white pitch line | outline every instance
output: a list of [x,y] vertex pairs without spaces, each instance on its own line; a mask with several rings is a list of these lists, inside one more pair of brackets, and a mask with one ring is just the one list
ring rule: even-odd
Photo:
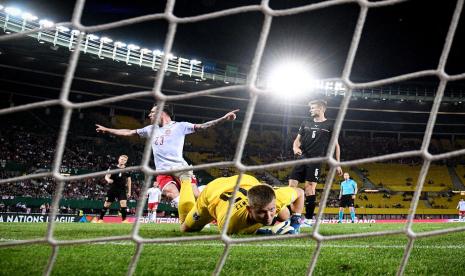
[[[365,249],[369,248],[380,249],[404,249],[406,245],[397,244],[399,245],[378,245],[356,244],[323,244],[323,248],[344,248]],[[313,244],[299,244],[277,243],[261,244],[253,243],[244,243],[242,244],[236,244],[230,245],[236,247],[279,247],[300,248],[304,248],[313,247]],[[204,243],[199,242],[197,243],[146,243],[145,246],[159,246],[188,247],[192,246],[199,247],[199,246],[206,247],[218,246],[219,247],[224,247],[224,243],[210,243],[212,242]],[[465,249],[465,245],[459,244],[461,245],[414,245],[414,249]],[[103,244],[118,245],[135,245],[135,242],[125,241],[111,241],[109,242],[96,242],[85,245]],[[22,240],[0,238],[0,242],[15,241],[20,241]]]

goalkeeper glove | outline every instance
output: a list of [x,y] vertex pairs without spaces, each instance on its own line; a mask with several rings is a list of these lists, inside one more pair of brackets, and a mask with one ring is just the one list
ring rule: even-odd
[[271,228],[271,232],[276,235],[292,234],[296,233],[295,232],[294,228],[290,225],[292,223],[288,220],[284,221],[275,225]]

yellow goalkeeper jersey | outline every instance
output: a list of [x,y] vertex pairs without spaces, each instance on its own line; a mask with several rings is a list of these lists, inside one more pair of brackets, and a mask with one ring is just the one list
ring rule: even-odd
[[[219,178],[209,183],[200,195],[197,201],[197,211],[202,213],[202,210],[208,210],[209,215],[217,221],[219,229],[222,229],[226,220],[226,216],[229,204],[229,200],[239,177],[237,176]],[[251,221],[246,206],[248,205],[247,192],[250,188],[256,185],[260,185],[260,183],[255,177],[248,175],[243,175],[240,182],[240,187],[236,195],[232,212],[231,219],[228,229],[228,234],[249,233],[255,233],[255,231],[264,225]],[[293,202],[297,197],[297,193],[294,188],[286,187],[274,188],[276,199],[276,206],[277,214],[285,207]]]

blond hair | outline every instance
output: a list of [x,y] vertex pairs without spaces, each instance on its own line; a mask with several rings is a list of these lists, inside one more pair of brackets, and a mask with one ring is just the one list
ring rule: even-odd
[[276,197],[273,188],[267,184],[261,184],[259,185],[253,186],[252,188],[248,190],[247,194],[249,206],[253,208],[260,208],[265,206],[272,202]]
[[308,103],[309,106],[314,105],[318,105],[324,109],[325,111],[327,108],[327,102],[325,100],[317,99],[318,100],[313,100]]

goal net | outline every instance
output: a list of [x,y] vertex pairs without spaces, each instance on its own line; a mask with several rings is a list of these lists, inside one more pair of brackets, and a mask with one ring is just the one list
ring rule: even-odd
[[[85,0],[77,0],[71,21],[49,26],[2,35],[0,41],[3,42],[48,30],[55,30],[56,26],[70,27],[81,32],[76,34],[73,48],[80,49],[72,52],[58,99],[40,101],[33,103],[0,109],[0,116],[40,107],[60,105],[64,111],[51,172],[34,173],[0,180],[1,185],[13,182],[52,176],[58,184],[54,193],[46,237],[41,239],[0,242],[0,247],[11,247],[23,245],[47,244],[53,249],[44,273],[48,275],[52,273],[60,246],[113,241],[129,241],[135,243],[136,249],[128,268],[128,276],[134,273],[145,244],[216,240],[224,243],[224,250],[212,274],[219,276],[228,257],[232,245],[260,241],[295,238],[307,238],[315,240],[317,245],[308,264],[308,275],[313,273],[323,245],[329,241],[344,239],[354,239],[390,235],[405,235],[408,239],[402,260],[398,269],[398,274],[403,274],[416,239],[461,231],[465,231],[465,227],[417,233],[413,230],[412,225],[427,172],[432,162],[465,154],[465,149],[434,155],[430,154],[428,150],[441,101],[448,82],[465,79],[465,74],[449,75],[444,71],[463,7],[463,0],[458,0],[456,6],[436,69],[415,72],[390,78],[361,83],[354,82],[350,78],[355,58],[362,35],[369,10],[398,4],[405,1],[391,0],[372,2],[361,0],[332,0],[293,8],[278,10],[272,9],[267,0],[262,1],[260,5],[249,5],[191,17],[177,17],[173,12],[176,0],[168,0],[164,13],[152,14],[106,24],[91,26],[83,26],[81,21]],[[229,223],[228,218],[220,235],[209,235],[151,239],[142,237],[139,232],[141,221],[136,219],[130,235],[63,241],[54,237],[55,220],[65,184],[70,181],[92,177],[103,177],[107,171],[66,177],[59,173],[62,160],[73,111],[142,96],[152,96],[159,107],[174,101],[185,100],[207,95],[213,95],[231,91],[247,91],[250,96],[233,160],[199,165],[184,170],[231,166],[236,168],[240,173],[283,168],[305,163],[328,163],[330,168],[320,202],[319,210],[311,233],[304,233],[293,236],[277,236],[233,238],[225,233]],[[248,166],[241,162],[247,138],[259,95],[266,95],[267,90],[257,84],[259,71],[272,22],[276,17],[289,16],[348,3],[356,3],[359,7],[358,18],[341,77],[336,80],[343,83],[347,89],[340,105],[328,151],[325,157],[273,163],[264,165]],[[168,30],[163,48],[164,53],[171,53],[177,28],[181,24],[188,24],[252,11],[262,13],[264,18],[254,56],[245,83],[178,95],[167,95],[162,92],[162,87],[166,70],[158,70],[152,90],[115,96],[105,99],[80,103],[72,102],[69,98],[71,87],[80,55],[84,52],[88,42],[85,33],[93,33],[132,24],[154,20],[163,19],[168,22]],[[434,99],[422,144],[419,150],[391,154],[343,162],[338,162],[333,158],[336,144],[354,89],[368,88],[428,76],[437,77],[440,81]],[[401,230],[326,236],[321,234],[320,228],[321,221],[338,165],[346,167],[370,162],[383,161],[408,157],[418,157],[423,160],[405,228]],[[150,167],[149,163],[152,155],[150,139],[147,139],[141,164],[120,171],[139,170],[145,173],[146,179],[143,191],[147,191],[153,178],[158,172]],[[171,65],[167,54],[152,62],[161,68],[166,68]],[[137,219],[143,215],[144,200],[140,199],[137,204]],[[162,109],[158,109],[157,119],[160,119]],[[142,50],[134,48],[134,52],[140,54]],[[163,172],[168,173],[180,171],[179,169]],[[235,194],[240,186],[236,185]],[[232,208],[230,203],[229,214]]]

